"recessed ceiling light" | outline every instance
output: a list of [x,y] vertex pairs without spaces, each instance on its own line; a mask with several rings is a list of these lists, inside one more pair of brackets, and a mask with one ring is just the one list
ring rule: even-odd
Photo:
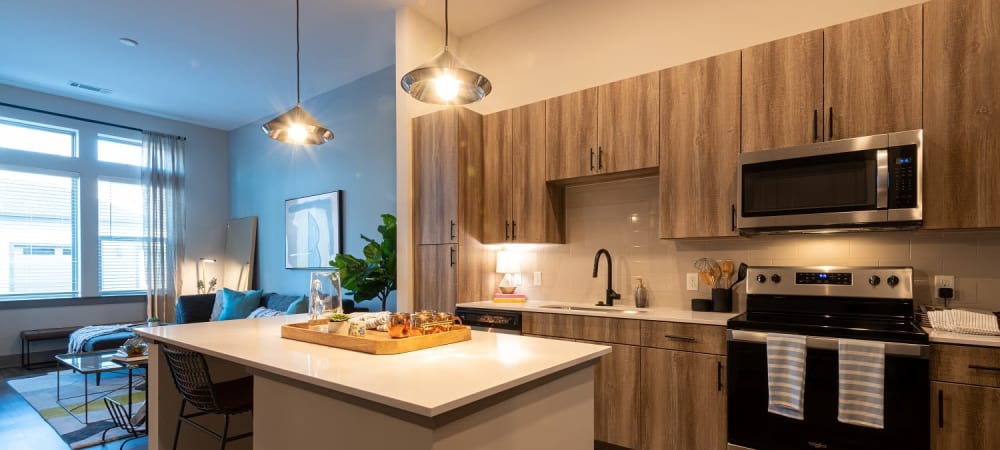
[[139,45],[138,41],[134,39],[125,37],[121,37],[123,38],[119,38],[119,42],[123,45],[129,47],[135,47]]

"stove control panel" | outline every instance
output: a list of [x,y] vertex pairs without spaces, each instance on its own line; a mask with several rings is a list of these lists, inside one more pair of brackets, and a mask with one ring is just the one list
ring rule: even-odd
[[816,266],[814,267],[749,267],[748,272],[747,294],[803,296],[819,296],[902,299],[913,299],[913,282],[912,267],[850,267]]

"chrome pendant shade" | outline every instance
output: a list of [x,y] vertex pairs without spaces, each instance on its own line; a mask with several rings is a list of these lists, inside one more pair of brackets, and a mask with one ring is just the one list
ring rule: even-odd
[[295,107],[262,125],[262,130],[271,138],[282,142],[314,145],[326,143],[334,138],[334,134],[298,104]]
[[300,65],[299,0],[296,0],[296,106],[284,113],[267,122],[261,126],[262,131],[271,138],[286,143],[316,145],[326,143],[334,138],[334,134],[301,106],[300,95]]
[[448,0],[445,0],[445,45],[443,50],[428,62],[412,70],[404,75],[400,82],[402,89],[416,99],[422,102],[443,105],[463,105],[479,101],[492,92],[491,82],[483,75],[470,69],[457,57],[448,50]]

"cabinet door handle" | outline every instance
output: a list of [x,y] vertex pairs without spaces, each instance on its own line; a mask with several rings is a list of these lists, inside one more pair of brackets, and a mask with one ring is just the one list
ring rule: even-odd
[[834,135],[833,128],[833,108],[832,105],[829,109],[828,125],[829,131],[828,135],[829,137],[828,139],[832,140]]
[[456,236],[456,223],[453,219],[450,222],[450,240],[455,240]]
[[456,251],[455,247],[451,247],[450,250],[450,266],[453,267],[456,265]]
[[511,236],[512,236],[511,240],[516,240],[516,221],[512,221],[511,232],[512,230]]
[[600,171],[603,167],[603,150],[602,146],[599,146],[598,157],[598,168]]
[[509,221],[505,221],[505,241],[510,239],[510,223]]
[[735,205],[731,203],[731,231],[735,232],[737,231],[736,218],[736,212]]
[[717,363],[717,378],[718,380],[717,389],[720,393],[722,390],[723,384],[722,377],[723,367],[721,361],[720,361],[718,362]]
[[944,403],[943,390],[939,389],[938,394],[938,412],[939,418],[938,423],[939,429],[943,429],[944,425]]
[[684,342],[689,342],[691,343],[696,342],[696,338],[688,336],[666,335],[664,335],[665,338],[670,340]]
[[976,370],[980,370],[993,371],[1000,372],[1000,367],[995,367],[976,365],[969,365],[968,368],[971,369]]
[[813,123],[813,138],[814,142],[815,142],[819,141],[818,122],[818,110],[814,108]]
[[590,171],[593,171],[594,169],[594,153],[593,148],[590,148]]

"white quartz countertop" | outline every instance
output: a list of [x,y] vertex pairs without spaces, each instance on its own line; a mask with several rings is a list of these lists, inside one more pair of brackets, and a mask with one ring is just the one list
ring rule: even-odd
[[[522,303],[497,303],[489,301],[462,303],[457,306],[464,307],[544,313],[566,314],[661,321],[725,326],[729,319],[740,314],[735,312],[703,312],[686,309],[663,307],[644,308],[624,307],[598,307],[591,304],[532,300]],[[572,309],[544,308],[551,305],[600,309],[600,311],[595,311]]]
[[929,341],[932,343],[953,344],[979,346],[992,347],[1000,347],[1000,336],[987,336],[963,334],[943,331],[930,328],[925,328],[929,335]]
[[471,340],[397,355],[374,355],[281,338],[281,324],[307,321],[306,314],[276,317],[187,324],[134,329],[140,336],[159,342],[176,345],[253,368],[424,416],[432,417],[557,372],[580,365],[610,352],[609,346],[473,331]]

